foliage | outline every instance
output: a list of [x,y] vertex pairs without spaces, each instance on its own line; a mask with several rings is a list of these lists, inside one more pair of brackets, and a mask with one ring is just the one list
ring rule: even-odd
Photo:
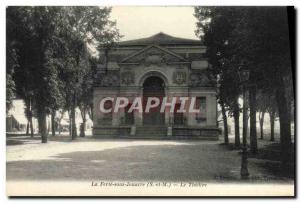
[[[198,20],[196,33],[203,41],[207,48],[207,55],[212,66],[212,72],[219,77],[220,88],[219,99],[225,100],[223,102],[230,106],[230,102],[227,101],[235,98],[240,92],[237,90],[239,86],[238,79],[236,72],[242,68],[247,68],[250,72],[250,78],[248,82],[250,99],[250,122],[253,126],[249,136],[256,139],[256,89],[272,98],[275,98],[280,120],[280,129],[282,149],[283,163],[287,161],[291,142],[290,122],[291,100],[293,96],[292,78],[291,63],[287,10],[286,7],[197,7],[195,10],[195,15]],[[274,104],[273,99],[268,106],[269,109],[274,109]],[[262,105],[264,101],[259,103],[261,109],[267,107]],[[251,142],[257,141],[252,139]]]
[[14,92],[27,103],[32,102],[32,106],[39,121],[39,128],[43,142],[47,141],[45,121],[46,115],[59,109],[75,109],[79,103],[86,103],[91,100],[92,78],[89,47],[96,47],[100,44],[111,44],[120,37],[113,21],[109,19],[111,9],[106,7],[102,8],[98,7],[49,7],[7,7],[8,44],[7,51],[8,55],[7,72],[7,99],[9,103]]

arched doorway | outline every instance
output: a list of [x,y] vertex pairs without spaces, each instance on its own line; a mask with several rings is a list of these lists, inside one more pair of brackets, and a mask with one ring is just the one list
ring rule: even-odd
[[150,76],[144,81],[143,86],[143,109],[145,109],[148,97],[156,97],[160,99],[160,103],[158,107],[153,108],[147,113],[148,112],[143,112],[143,125],[164,125],[165,123],[165,114],[160,112],[161,104],[162,100],[165,95],[165,85],[164,80],[156,76]]

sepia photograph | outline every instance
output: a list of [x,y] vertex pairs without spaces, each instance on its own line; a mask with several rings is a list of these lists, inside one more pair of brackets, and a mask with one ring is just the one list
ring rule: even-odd
[[280,197],[296,198],[296,125],[295,8],[291,6],[141,6],[96,6],[7,6],[5,11],[6,97],[6,196],[11,197]]

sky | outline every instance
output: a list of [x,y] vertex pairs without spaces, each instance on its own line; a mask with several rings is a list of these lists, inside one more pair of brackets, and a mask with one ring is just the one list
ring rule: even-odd
[[194,32],[196,28],[196,19],[193,15],[194,11],[194,7],[173,7],[169,6],[153,7],[142,6],[132,7],[112,7],[111,18],[112,20],[116,20],[117,24],[117,28],[119,29],[121,35],[125,35],[121,40],[121,41],[134,39],[148,37],[157,33],[162,32],[177,37],[188,38],[193,39],[197,39]]

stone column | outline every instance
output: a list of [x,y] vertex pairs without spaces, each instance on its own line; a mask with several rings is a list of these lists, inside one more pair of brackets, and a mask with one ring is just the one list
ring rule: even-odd
[[131,136],[135,136],[136,134],[136,126],[134,125],[131,126],[130,134]]
[[118,114],[118,125],[121,125],[125,123],[125,109],[123,108],[121,108],[117,114]]
[[207,121],[207,125],[214,126],[216,125],[216,118],[217,120],[216,113],[217,113],[216,110],[216,104],[217,106],[216,100],[216,96],[214,94],[210,94],[206,96],[206,101],[207,99],[206,104],[207,106],[206,111]]
[[[138,112],[140,111],[136,110],[134,112],[134,124],[137,126],[142,126],[143,124],[143,112]],[[142,95],[143,97],[143,87],[140,87],[138,91],[137,96],[138,97],[142,98],[142,99],[142,103],[143,101]]]
[[142,113],[138,112],[140,111],[134,110],[134,125],[138,126],[142,126],[143,121],[142,117]]
[[172,136],[172,126],[170,124],[167,129],[167,136]]
[[120,121],[119,118],[119,113],[114,113],[113,111],[112,116],[112,126],[119,126]]
[[165,110],[165,126],[171,125],[170,124],[170,114],[169,110]]

